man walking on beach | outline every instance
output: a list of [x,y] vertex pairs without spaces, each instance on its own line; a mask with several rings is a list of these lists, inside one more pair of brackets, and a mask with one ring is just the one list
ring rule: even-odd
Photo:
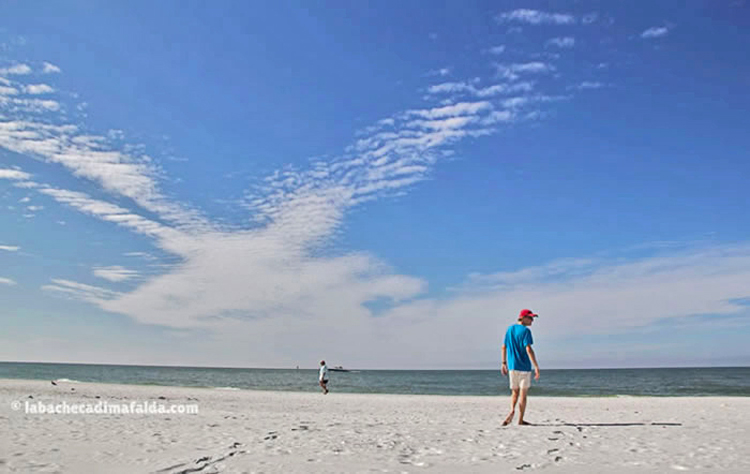
[[503,426],[510,424],[514,418],[516,404],[519,403],[519,425],[530,425],[524,419],[528,393],[531,383],[531,363],[535,370],[535,380],[539,380],[540,372],[532,346],[533,339],[530,327],[538,315],[527,309],[523,309],[519,314],[518,323],[510,326],[507,330],[502,348],[502,366],[501,370],[503,375],[509,375],[510,387],[512,391],[511,408],[510,413],[504,421]]
[[330,391],[327,389],[328,377],[328,371],[327,366],[324,360],[321,360],[320,364],[319,377],[319,384],[323,391],[323,394],[326,394]]

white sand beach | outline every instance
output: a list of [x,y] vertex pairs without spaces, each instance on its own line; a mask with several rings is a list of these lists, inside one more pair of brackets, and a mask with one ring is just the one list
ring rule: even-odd
[[[750,472],[750,398],[533,398],[533,388],[526,418],[536,426],[500,426],[507,409],[507,397],[464,397],[344,394],[333,392],[326,396],[320,394],[120,385],[40,381],[0,380],[0,472],[242,473],[349,472],[429,473],[546,471],[557,472],[644,472],[695,471]],[[170,404],[198,404],[199,414],[134,414],[25,414],[25,402],[49,404],[104,403],[113,404],[139,402]]]

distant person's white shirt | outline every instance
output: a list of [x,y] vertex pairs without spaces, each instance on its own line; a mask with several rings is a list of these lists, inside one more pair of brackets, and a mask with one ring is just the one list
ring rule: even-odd
[[320,367],[319,375],[319,379],[320,381],[327,380],[328,378],[328,372],[327,365],[324,365]]

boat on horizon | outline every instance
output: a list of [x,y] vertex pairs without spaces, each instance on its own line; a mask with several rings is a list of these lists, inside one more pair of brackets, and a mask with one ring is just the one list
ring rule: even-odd
[[355,373],[360,372],[355,370],[346,369],[342,366],[336,366],[331,368],[330,368],[327,370],[334,372],[350,372]]

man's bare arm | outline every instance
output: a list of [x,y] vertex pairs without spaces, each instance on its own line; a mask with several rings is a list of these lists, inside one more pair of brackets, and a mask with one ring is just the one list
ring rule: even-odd
[[505,344],[503,344],[502,349],[502,361],[501,372],[503,375],[507,375],[508,371],[507,366],[507,349]]
[[527,345],[526,350],[534,366],[535,370],[535,379],[538,380],[540,375],[540,370],[535,355],[535,353],[531,345]]

